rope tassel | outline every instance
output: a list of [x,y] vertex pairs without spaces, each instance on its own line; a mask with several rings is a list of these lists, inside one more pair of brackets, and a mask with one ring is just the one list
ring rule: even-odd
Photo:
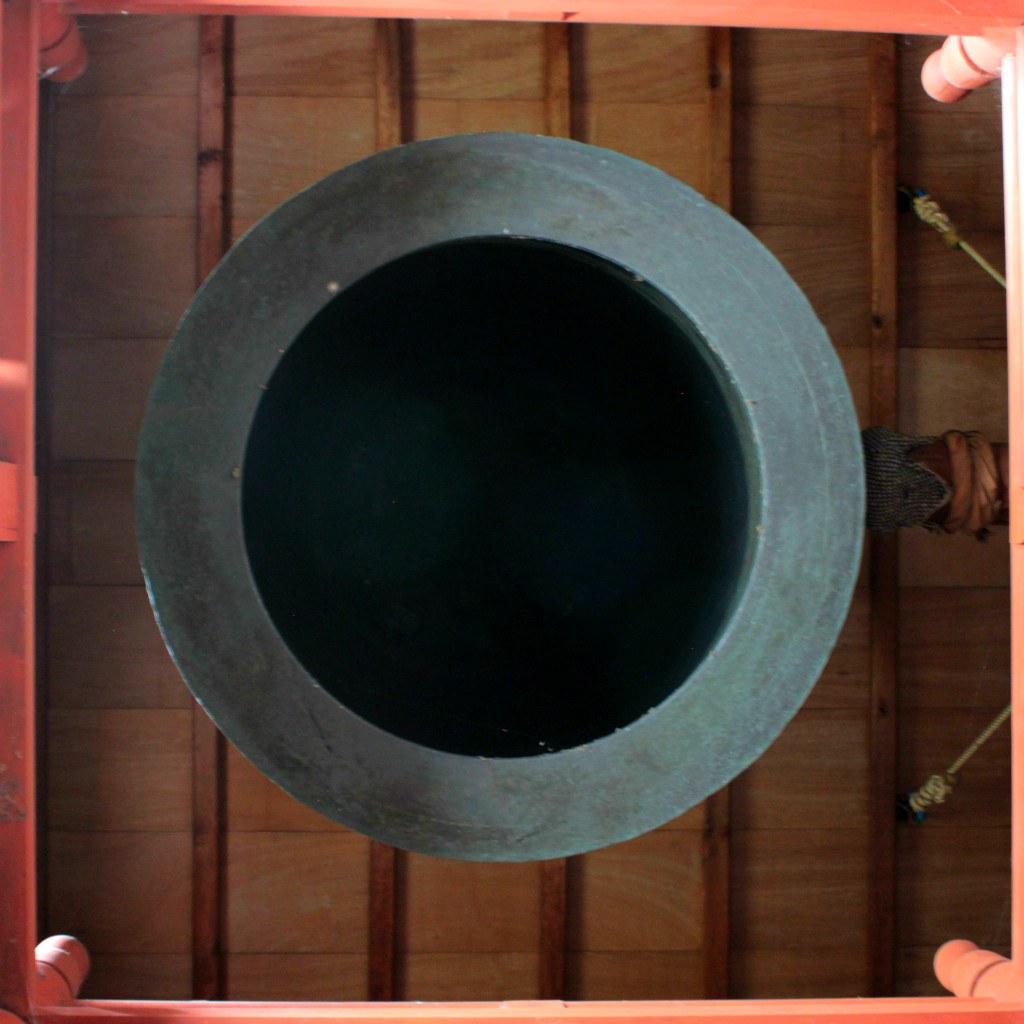
[[923,190],[901,185],[900,191],[911,199],[914,212],[924,223],[932,227],[941,234],[946,245],[950,248],[959,248],[965,252],[999,283],[1006,289],[1006,279],[972,246],[962,239],[949,216],[933,198]]

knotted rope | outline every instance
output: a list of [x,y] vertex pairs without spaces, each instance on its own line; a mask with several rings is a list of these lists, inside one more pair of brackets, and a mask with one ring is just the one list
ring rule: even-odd
[[949,505],[949,512],[941,528],[948,533],[964,532],[983,538],[987,535],[987,529],[995,520],[1001,509],[999,470],[994,452],[988,440],[978,431],[965,431],[951,430],[941,435],[949,454],[953,491]]
[[937,804],[944,803],[960,782],[960,771],[967,762],[1010,716],[1012,705],[1008,704],[982,732],[945,771],[933,775],[917,790],[907,795],[906,802],[917,821],[925,820],[929,808]]

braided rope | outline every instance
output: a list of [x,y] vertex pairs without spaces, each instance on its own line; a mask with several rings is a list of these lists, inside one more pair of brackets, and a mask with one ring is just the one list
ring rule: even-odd
[[997,461],[990,443],[980,432],[949,430],[941,436],[948,449],[952,474],[952,494],[949,514],[941,526],[946,533],[962,532],[982,537],[987,536],[987,529],[995,520],[1001,510],[999,475]]

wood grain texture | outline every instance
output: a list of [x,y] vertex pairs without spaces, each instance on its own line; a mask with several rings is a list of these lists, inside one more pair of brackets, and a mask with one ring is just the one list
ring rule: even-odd
[[570,998],[586,1000],[634,1000],[701,999],[705,988],[705,976],[702,953],[698,951],[648,951],[605,952],[583,951],[572,953],[569,958],[570,984]]
[[[899,236],[899,288],[901,345],[931,348],[1004,347],[1006,335],[1006,295],[1003,288],[961,251],[948,249],[937,232],[919,223],[902,221]],[[970,243],[999,270],[1004,264],[1004,246],[1002,232],[975,231],[970,234]]]
[[50,708],[190,708],[194,702],[163,643],[144,587],[101,587],[53,586],[49,590],[47,669],[49,685]]
[[1010,912],[1009,908],[1010,882],[1009,830],[1005,828],[930,828],[927,823],[921,827],[903,826],[899,832],[897,941],[899,946],[937,946],[952,936],[969,936],[983,948],[988,949],[1009,944]]
[[850,998],[863,996],[869,989],[870,984],[866,957],[848,956],[834,949],[811,946],[797,950],[764,948],[735,951],[733,958],[733,998],[752,999]]
[[666,951],[699,950],[703,943],[702,854],[702,834],[690,831],[653,832],[573,859],[569,892],[569,946],[570,950],[634,952],[648,950]]
[[542,862],[541,867],[539,990],[541,999],[564,999],[566,994],[566,971],[568,864],[566,857]]
[[899,427],[906,433],[920,436],[938,434],[950,429],[981,430],[991,441],[1005,441],[1008,433],[1006,394],[1007,382],[1005,353],[996,350],[922,348],[902,351],[899,358],[900,390]]
[[645,103],[677,104],[702,100],[708,89],[706,70],[706,30],[697,27],[637,25],[588,24],[580,26],[580,100],[588,102]]
[[371,1001],[392,1001],[395,997],[396,895],[396,861],[399,854],[394,848],[376,841],[370,842],[369,888],[367,989]]
[[227,838],[227,906],[226,949],[228,953],[367,953],[369,840],[353,833],[248,833],[230,833]]
[[545,115],[545,134],[555,137],[572,137],[572,76],[570,63],[572,26],[554,23],[544,25],[543,41],[544,59],[543,71]]
[[234,136],[231,208],[235,216],[252,218],[261,217],[293,194],[339,168],[370,155],[376,150],[376,101],[369,97],[238,96],[234,102]]
[[740,29],[735,32],[735,54],[737,67],[736,102],[746,105],[802,106],[866,110],[869,104],[868,88],[870,67],[869,36],[863,33],[792,30],[760,30]]
[[348,97],[373,98],[375,94],[374,19],[361,18],[318,18],[275,16],[246,16],[236,20],[233,68],[233,91],[235,96],[294,97]]
[[265,832],[341,832],[348,830],[312,810],[289,795],[255,767],[229,743],[226,750],[226,791],[225,826],[228,831]]
[[910,709],[925,708],[983,709],[994,712],[1005,706],[1009,698],[1010,646],[1010,621],[1009,592],[1004,588],[980,588],[938,586],[906,588],[900,597],[900,706]]
[[648,163],[679,179],[702,193],[708,190],[709,165],[705,147],[709,131],[709,110],[706,102],[668,103],[627,103],[605,101],[580,103],[581,127],[581,140],[599,146],[612,149]]
[[495,1001],[539,998],[539,959],[536,952],[463,952],[459,953],[409,953],[401,959],[398,982],[402,999],[426,1001]]
[[418,99],[503,100],[544,100],[543,25],[537,23],[502,21],[442,21],[416,20],[413,32],[413,71],[409,89]]
[[191,883],[191,835],[187,832],[51,832],[48,839],[50,928],[56,932],[77,936],[92,953],[157,953],[188,954],[190,947],[189,915],[175,910],[189,907]]
[[276,1001],[312,1000],[319,1001],[364,1001],[366,997],[367,958],[364,954],[319,953],[233,953],[226,957],[225,998],[241,1000]]
[[820,226],[802,225],[779,225],[755,226],[752,231],[779,261],[805,294],[835,345],[839,347],[869,347],[871,337],[870,235],[861,221],[842,221],[823,231]]
[[175,15],[167,16],[80,16],[80,30],[89,54],[89,65],[81,77],[60,87],[62,98],[91,95],[122,96],[196,96],[198,89],[197,65],[194,58],[198,43],[198,17]]
[[90,970],[80,993],[82,999],[189,999],[191,992],[191,958],[183,954],[103,954],[90,951]]
[[868,769],[869,716],[862,710],[824,710],[806,709],[799,712],[765,753],[733,783],[733,829],[798,829],[867,828],[869,804]]
[[73,461],[52,464],[50,478],[49,579],[57,585],[143,585],[134,536],[134,463],[114,461]]
[[544,134],[546,114],[544,100],[487,100],[417,99],[414,107],[412,131],[416,139],[427,139],[453,134],[493,131],[512,131],[530,134]]
[[402,858],[398,895],[399,931],[397,941],[401,953],[462,953],[470,951],[482,953],[535,952],[540,946],[540,869],[538,863],[482,863],[446,860],[409,853]]
[[53,210],[56,216],[119,216],[192,217],[195,209],[196,193],[194,166],[197,140],[194,97],[188,96],[99,96],[66,96],[57,104],[54,129],[55,153]]
[[403,23],[396,19],[376,19],[374,27],[374,49],[375,144],[378,151],[401,145],[406,135],[403,123],[403,35]]
[[866,892],[868,872],[868,841],[863,829],[834,829],[737,831],[732,838],[733,876],[732,880],[733,950],[803,950],[811,948],[841,950],[844,958],[866,963],[869,937]]
[[51,828],[61,831],[99,831],[180,832],[190,828],[191,782],[190,778],[191,726],[189,710],[180,709],[59,709],[49,711],[48,738],[53,751],[48,776],[48,819]]
[[1000,588],[1009,586],[1009,556],[1006,527],[994,526],[986,543],[966,535],[933,534],[921,529],[902,530],[899,535],[900,557],[900,587],[941,587]]
[[[942,771],[958,757],[995,716],[993,709],[967,708],[913,709],[901,711],[898,792],[909,792],[918,788],[932,775]],[[1010,728],[1004,724],[971,759],[961,772],[961,782],[946,803],[930,811],[926,824],[929,829],[1007,827],[1011,816],[1010,789]]]
[[829,233],[839,223],[862,222],[867,197],[867,124],[862,112],[840,108],[819,108],[790,105],[737,105],[735,111],[736,128],[734,148],[734,214],[746,225],[806,225]]
[[135,458],[139,432],[149,392],[167,344],[165,339],[122,340],[58,338],[51,341],[48,406],[51,457],[55,460],[131,460]]

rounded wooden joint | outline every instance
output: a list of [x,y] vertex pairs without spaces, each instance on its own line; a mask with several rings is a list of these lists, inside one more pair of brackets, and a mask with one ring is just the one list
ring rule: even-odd
[[935,974],[940,983],[955,996],[963,998],[986,998],[1006,1002],[1018,1002],[1024,999],[1024,977],[1013,970],[1012,962],[994,952],[980,949],[972,942],[965,940],[953,940],[944,944],[935,954],[934,963]]
[[36,946],[36,980],[35,1001],[38,1006],[56,1005],[76,998],[89,971],[90,961],[88,953],[84,945],[74,937],[66,935],[56,935],[45,940]]

